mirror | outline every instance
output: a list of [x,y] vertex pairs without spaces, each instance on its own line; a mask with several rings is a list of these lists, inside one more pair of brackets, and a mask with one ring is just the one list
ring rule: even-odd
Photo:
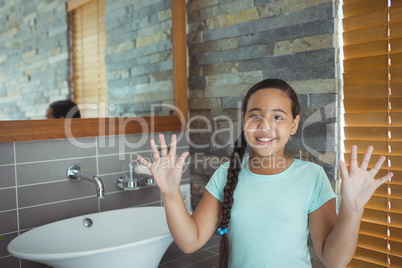
[[[64,7],[64,1],[55,1],[50,5],[38,8],[30,16],[19,16],[20,11],[17,4],[12,5],[4,29],[6,31],[12,28],[0,44],[1,50],[6,52],[2,57],[6,64],[0,67],[0,83],[2,102],[0,106],[0,120],[15,120],[44,119],[48,106],[56,101],[70,99],[78,104],[83,118],[131,116],[170,115],[172,109],[167,107],[173,105],[172,46],[171,35],[172,31],[171,0],[160,0],[151,2],[135,0],[117,3],[100,0],[92,1],[74,0],[67,3],[67,13]],[[29,4],[23,4],[23,10],[29,9]]]
[[[150,132],[175,131],[183,130],[187,121],[188,114],[187,103],[187,66],[186,25],[186,6],[184,0],[176,0],[171,2],[172,10],[172,34],[173,66],[172,72],[173,76],[174,99],[173,103],[174,111],[169,115],[153,117],[149,116],[139,117],[101,118],[61,119],[39,120],[0,121],[0,128],[2,131],[0,138],[0,142],[6,142],[32,140],[59,139],[68,137],[69,135],[75,137],[83,137],[109,135],[117,135]],[[87,2],[84,0],[75,0],[68,3],[77,2]]]

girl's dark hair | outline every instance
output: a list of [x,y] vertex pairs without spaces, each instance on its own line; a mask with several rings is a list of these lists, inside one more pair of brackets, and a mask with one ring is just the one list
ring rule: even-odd
[[[231,210],[234,199],[234,191],[238,182],[238,177],[241,167],[244,154],[247,147],[247,143],[244,131],[242,129],[240,137],[236,140],[232,154],[231,153],[230,165],[228,169],[227,180],[226,186],[224,188],[224,194],[223,196],[224,200],[222,206],[222,220],[220,224],[220,228],[223,229],[227,228],[229,224],[231,216]],[[291,106],[293,118],[300,114],[300,107],[297,95],[295,92],[285,81],[277,79],[266,79],[254,85],[247,93],[244,98],[242,108],[242,112],[246,115],[248,101],[251,95],[261,89],[273,88],[281,91],[287,95],[291,101]],[[228,236],[226,233],[221,236],[219,266],[221,268],[227,268],[229,261],[229,245]]]
[[63,116],[65,118],[80,118],[81,116],[77,106],[73,101],[69,100],[64,100],[60,101],[56,101],[49,105],[52,109],[53,116],[56,118],[59,118]]

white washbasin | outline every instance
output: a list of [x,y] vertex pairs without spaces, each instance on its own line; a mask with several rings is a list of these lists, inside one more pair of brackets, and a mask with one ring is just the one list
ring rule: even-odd
[[[93,268],[109,267],[123,268],[127,267],[150,268],[156,268],[173,239],[169,231],[166,221],[164,207],[140,207],[115,210],[85,215],[55,222],[28,231],[12,240],[8,246],[8,251],[16,257],[49,265],[56,268],[75,268],[86,267]],[[83,220],[89,217],[93,223],[91,227],[84,227]]]

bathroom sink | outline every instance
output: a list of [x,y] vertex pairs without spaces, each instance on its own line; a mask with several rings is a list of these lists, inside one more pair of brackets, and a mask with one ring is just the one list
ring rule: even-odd
[[8,251],[16,257],[49,265],[56,268],[105,267],[116,267],[123,268],[127,267],[154,268],[158,267],[160,261],[173,239],[169,231],[166,221],[164,207],[140,207],[114,210],[86,215],[63,220],[38,227],[24,233],[12,240],[8,246]]

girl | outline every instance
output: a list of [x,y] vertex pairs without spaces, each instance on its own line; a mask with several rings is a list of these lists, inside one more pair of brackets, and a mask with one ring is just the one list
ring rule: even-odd
[[[307,242],[309,230],[317,255],[327,267],[344,267],[351,259],[356,249],[359,227],[365,204],[380,185],[392,177],[392,172],[377,180],[373,179],[386,158],[382,155],[371,170],[367,170],[373,147],[369,146],[359,167],[357,163],[357,147],[352,145],[350,165],[349,171],[343,162],[339,161],[342,180],[341,191],[342,201],[338,216],[335,209],[334,195],[323,169],[316,164],[290,158],[283,153],[290,136],[296,133],[300,117],[300,109],[297,96],[292,88],[282,80],[268,79],[253,86],[245,96],[242,109],[243,129],[240,137],[236,140],[230,163],[225,163],[214,173],[206,187],[206,191],[192,215],[188,213],[179,189],[182,171],[188,152],[183,153],[176,161],[176,136],[172,135],[170,151],[168,152],[164,136],[160,133],[161,156],[158,151],[154,140],[150,140],[155,161],[151,163],[139,156],[139,160],[150,169],[159,188],[164,202],[168,225],[175,242],[183,252],[190,253],[199,249],[208,241],[217,228],[222,237],[220,251],[220,267],[242,268],[255,267],[311,267]],[[252,156],[243,157],[247,146],[252,148]]]

